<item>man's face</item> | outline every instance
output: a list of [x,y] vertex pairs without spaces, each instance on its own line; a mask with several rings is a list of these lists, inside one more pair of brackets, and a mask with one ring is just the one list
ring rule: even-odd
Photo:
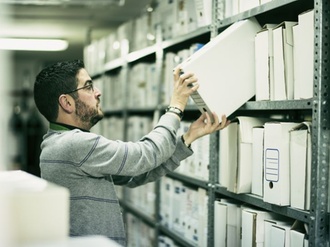
[[[100,90],[92,86],[91,87],[87,87],[78,91],[78,99],[75,100],[75,104],[76,108],[75,113],[82,125],[85,129],[89,129],[95,125],[99,121],[104,117],[100,104],[100,98],[101,94]],[[78,88],[80,88],[90,84],[92,80],[85,69],[81,69],[77,74],[78,84]]]

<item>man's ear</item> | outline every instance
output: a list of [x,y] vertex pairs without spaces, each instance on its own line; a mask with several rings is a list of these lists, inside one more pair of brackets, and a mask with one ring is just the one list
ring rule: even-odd
[[61,96],[60,94],[59,100],[59,104],[60,106],[63,110],[64,111],[68,113],[72,113],[74,110],[74,101],[72,97],[66,94],[62,94]]

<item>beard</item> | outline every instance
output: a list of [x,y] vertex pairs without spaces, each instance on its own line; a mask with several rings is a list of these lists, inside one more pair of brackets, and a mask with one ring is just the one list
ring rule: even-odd
[[96,106],[97,107],[93,107],[89,106],[83,102],[79,99],[76,99],[75,102],[76,107],[76,111],[75,112],[79,119],[85,127],[86,129],[90,129],[91,128],[102,119],[103,119],[104,115],[102,111],[99,107],[99,101]]

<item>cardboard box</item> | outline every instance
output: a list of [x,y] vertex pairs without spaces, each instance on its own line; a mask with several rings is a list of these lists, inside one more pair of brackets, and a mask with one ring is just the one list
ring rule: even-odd
[[116,242],[104,236],[82,236],[80,237],[71,237],[64,240],[44,241],[36,243],[28,244],[24,244],[17,247],[88,247],[92,246],[103,247],[122,247],[122,245],[120,245]]
[[270,244],[271,242],[270,247],[283,247],[290,246],[290,231],[291,225],[281,224],[283,225],[277,224],[276,225],[272,225],[271,229]]
[[294,45],[293,49],[294,59],[294,99],[307,99],[313,97],[313,87],[314,65],[314,10],[310,10],[300,14],[298,17],[298,25],[293,27],[293,37]]
[[246,11],[259,6],[260,4],[259,0],[239,0],[239,11],[242,12]]
[[306,236],[306,232],[307,232],[303,223],[296,220],[290,230],[290,246],[293,247],[299,246],[306,247],[309,245],[305,245]]
[[264,124],[265,128],[264,139],[264,192],[263,201],[282,206],[288,206],[290,203],[290,156],[289,152],[290,148],[290,143],[289,132],[293,127],[297,126],[297,123],[287,122],[268,122]]
[[233,200],[227,199],[223,199],[215,202],[215,227],[214,231],[215,241],[214,246],[221,247],[221,246],[225,247],[227,246],[236,247],[240,247],[240,238],[241,216],[241,204]]
[[297,208],[303,210],[309,210],[310,206],[311,175],[311,123],[309,122],[304,122],[294,128],[290,132],[290,189],[292,192],[290,198],[290,203],[291,207]]
[[0,246],[16,246],[22,244],[27,244],[45,241],[64,240],[69,236],[69,190],[65,188],[50,183],[45,180],[22,171],[10,171],[0,172]]
[[[234,158],[229,164],[228,190],[235,193],[251,193],[252,177],[252,142],[253,144],[252,132],[254,126],[259,126],[264,124],[265,120],[263,119],[251,117],[237,117],[238,124],[235,124],[236,128],[237,134],[237,141],[234,145],[229,147],[229,156]],[[234,156],[237,148],[237,152],[236,154],[237,158]],[[230,139],[234,137],[229,136]],[[238,161],[235,163],[236,159]]]
[[201,27],[209,25],[212,23],[212,0],[194,0],[195,4],[197,20],[197,27]]
[[274,66],[274,100],[293,100],[293,87],[294,83],[293,72],[293,32],[292,27],[298,23],[296,22],[286,22],[288,21],[282,23],[273,29],[273,44]]
[[225,10],[224,17],[227,18],[231,17],[239,13],[239,0],[224,0],[225,4]]
[[258,32],[255,38],[255,59],[256,67],[255,65],[256,75],[255,81],[256,83],[256,101],[265,100],[270,100],[274,99],[274,95],[271,95],[274,91],[273,59],[273,42],[272,33],[273,35],[272,29],[277,25],[273,24],[266,24],[260,32]]
[[237,138],[238,133],[237,128],[238,130],[238,123],[236,122],[231,122],[227,127],[220,132],[219,155],[219,184],[224,187],[228,188],[229,180],[229,170],[232,165],[233,164],[237,164],[237,144],[238,136]]
[[226,237],[227,233],[226,229],[227,223],[227,206],[222,203],[219,201],[215,201],[214,204],[214,246],[221,247],[226,247]]
[[[197,78],[200,86],[197,92],[191,95],[192,98],[201,112],[209,112],[211,116],[211,111],[215,111],[220,116],[224,114],[228,117],[241,106],[255,95],[255,63],[253,62],[255,58],[254,43],[256,34],[261,28],[259,24],[255,18],[245,19],[247,20],[238,21],[230,26],[192,55],[180,65],[184,72],[193,72]],[[239,73],[234,73],[234,71],[239,71]]]
[[242,247],[247,247],[260,246],[260,247],[264,245],[265,232],[265,228],[264,221],[267,219],[272,219],[276,216],[273,213],[257,209],[245,207],[246,208],[242,208],[242,237],[241,241]]
[[257,195],[261,197],[263,196],[263,176],[264,152],[263,153],[264,147],[264,130],[263,126],[257,126],[253,128],[253,132],[252,153],[252,184],[251,193]]
[[264,247],[268,247],[272,246],[272,242],[271,237],[272,239],[271,233],[272,235],[272,229],[274,225],[285,226],[292,226],[293,224],[293,220],[290,218],[276,214],[274,214],[274,218],[272,219],[265,219],[264,222],[265,230],[264,243]]

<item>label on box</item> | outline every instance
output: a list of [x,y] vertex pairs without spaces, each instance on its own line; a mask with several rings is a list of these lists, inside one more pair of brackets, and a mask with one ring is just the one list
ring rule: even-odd
[[265,151],[265,177],[266,181],[274,182],[278,182],[279,178],[279,151],[280,150],[276,149],[267,148]]

